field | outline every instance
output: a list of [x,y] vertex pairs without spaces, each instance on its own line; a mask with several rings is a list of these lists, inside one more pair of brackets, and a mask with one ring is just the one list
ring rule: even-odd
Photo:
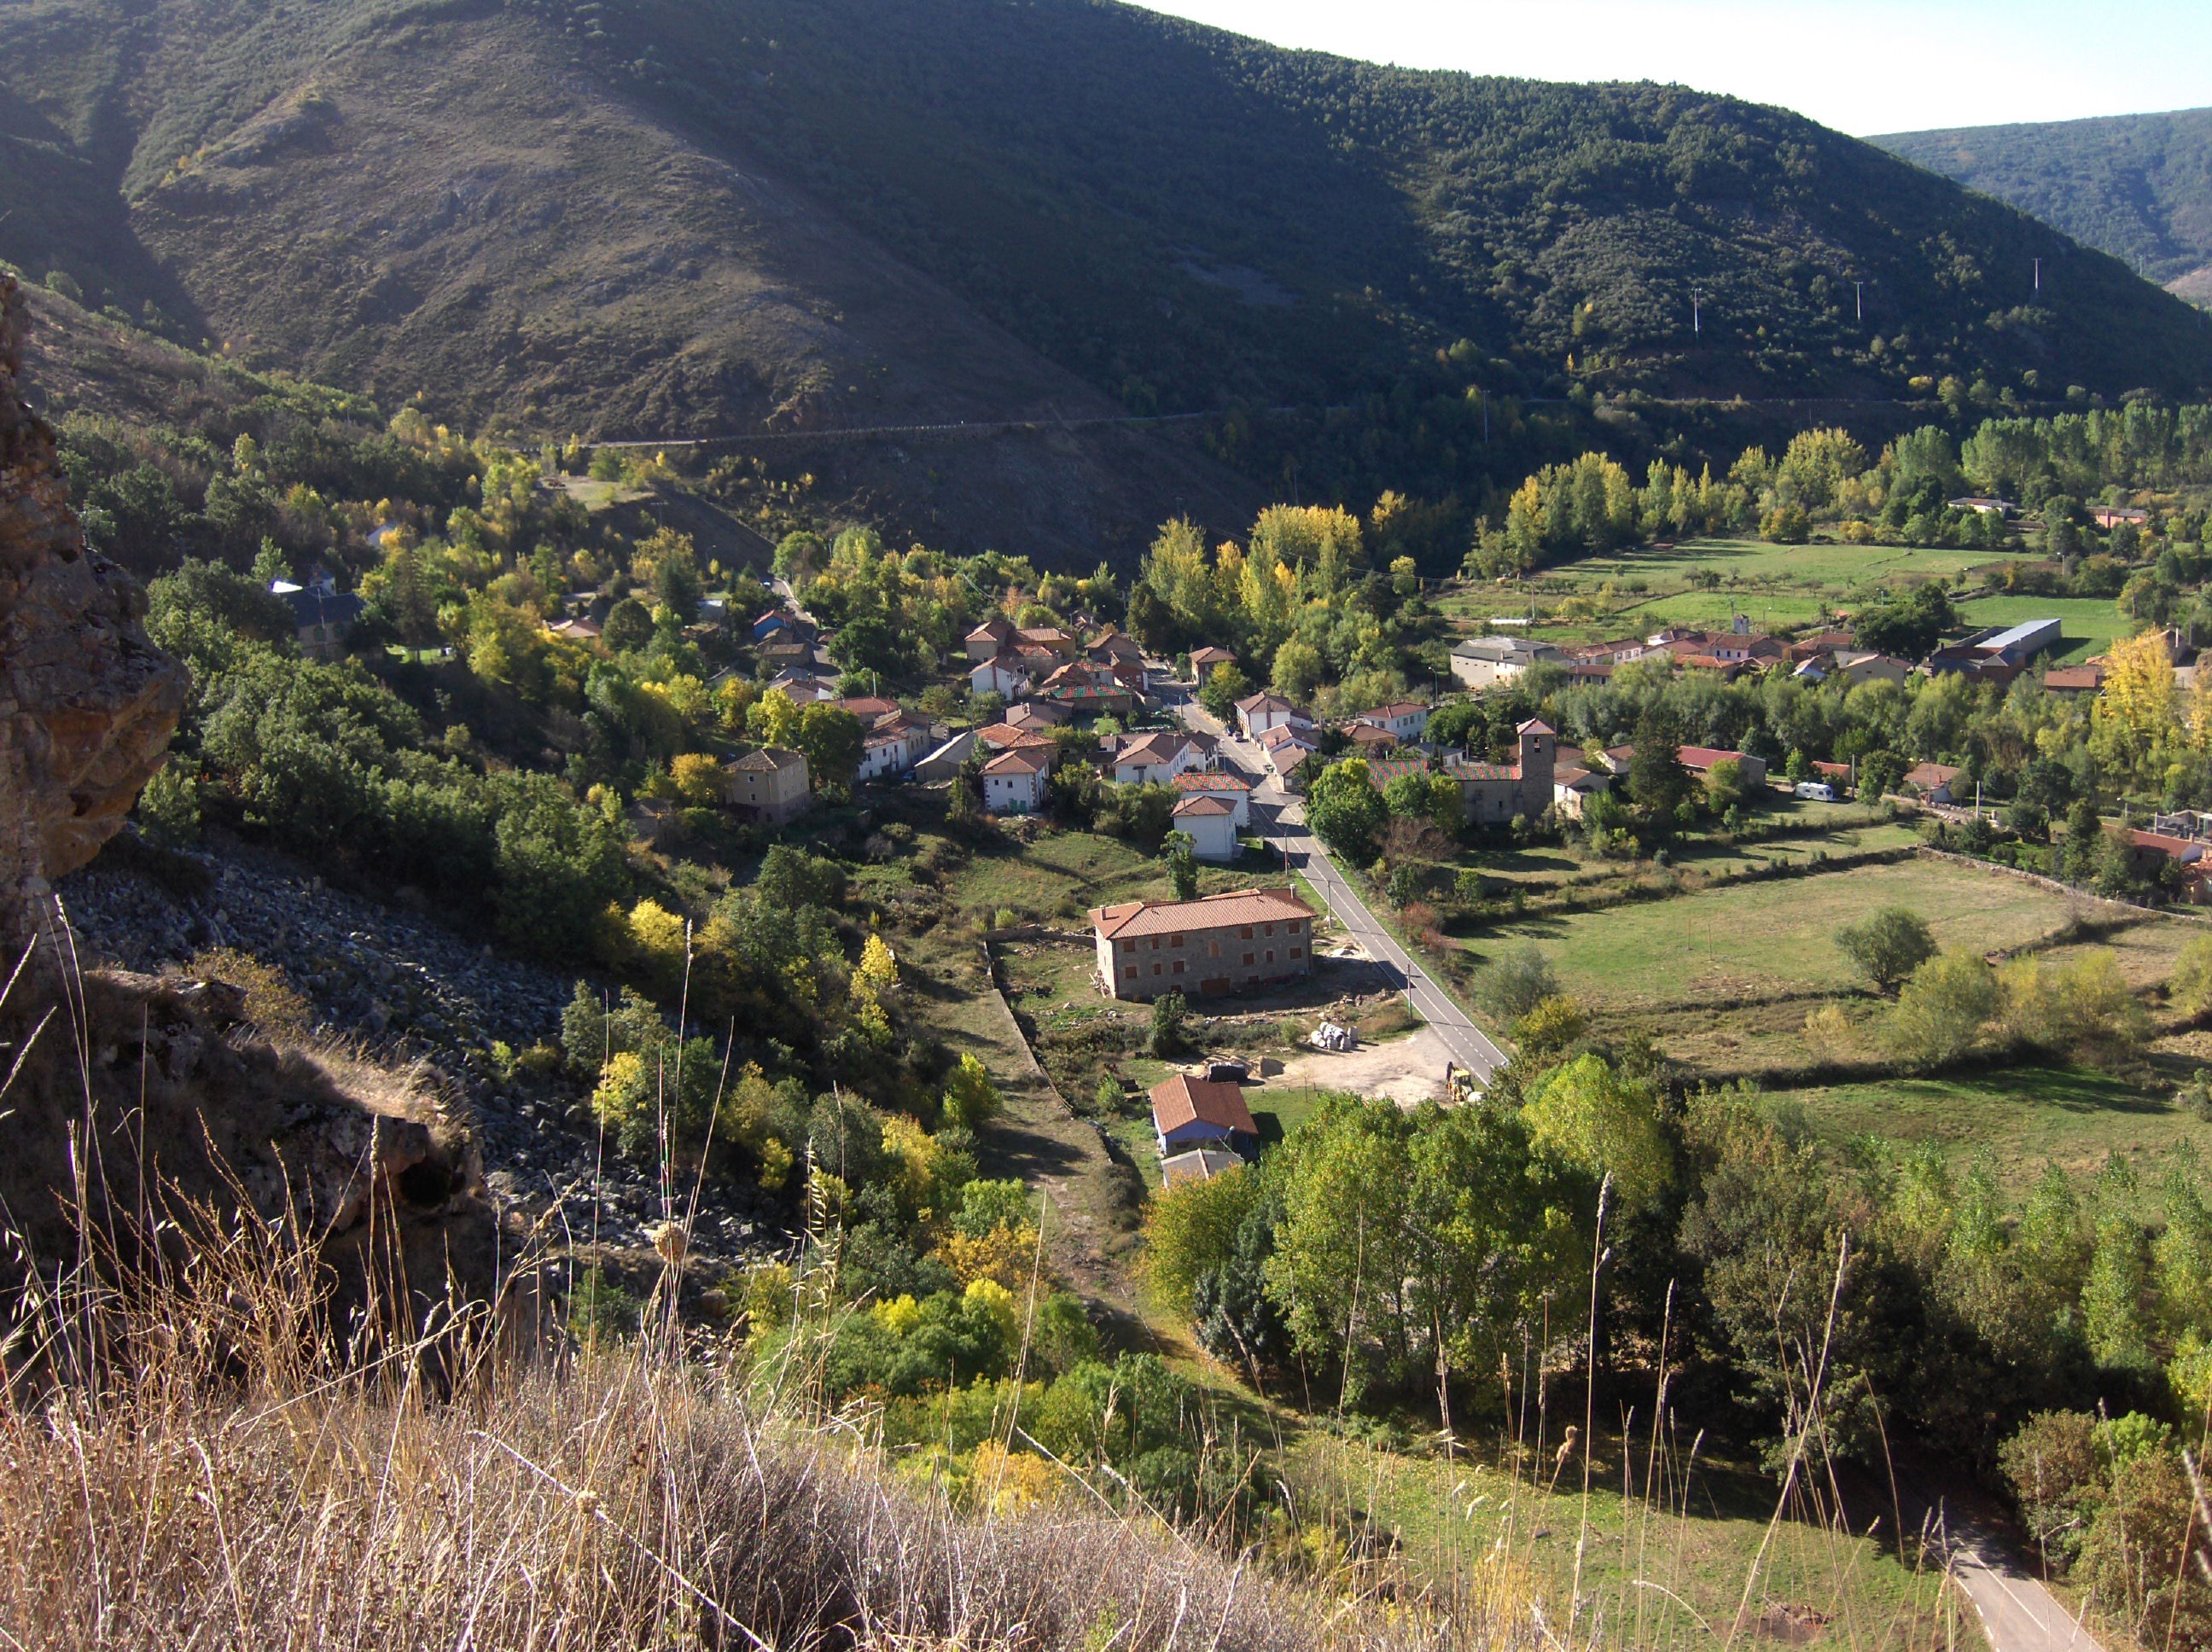
[[1649,631],[1669,625],[1724,630],[1740,612],[1762,630],[1813,625],[1825,611],[1863,595],[1872,586],[1895,587],[1956,577],[2008,559],[2004,554],[1986,551],[1819,544],[1785,547],[1750,540],[1700,539],[1682,542],[1668,550],[1646,547],[1559,564],[1535,574],[1526,586],[1468,587],[1444,598],[1443,610],[1469,623],[1527,614],[1532,587],[1543,623],[1532,633],[1557,642]]
[[1690,1440],[1664,1441],[1656,1455],[1640,1432],[1626,1466],[1618,1437],[1601,1437],[1593,1455],[1590,1496],[1583,1498],[1579,1457],[1567,1464],[1549,1489],[1529,1478],[1553,1476],[1548,1440],[1524,1455],[1520,1476],[1468,1455],[1455,1462],[1401,1455],[1332,1437],[1310,1429],[1286,1451],[1286,1497],[1301,1507],[1328,1506],[1349,1527],[1392,1537],[1397,1564],[1419,1578],[1474,1587],[1478,1594],[1528,1592],[1578,1613],[1580,1623],[1551,1626],[1571,1643],[1679,1649],[1744,1640],[1825,1643],[1881,1652],[1978,1642],[1932,1561],[1923,1570],[1863,1534],[1878,1515],[1885,1534],[1900,1522],[1885,1489],[1856,1488],[1844,1518],[1800,1499],[1778,1519],[1773,1481],[1738,1466],[1713,1463],[1709,1442],[1692,1465]]
[[1980,598],[1960,605],[1961,615],[1977,627],[2008,626],[2030,620],[2055,617],[2063,621],[2063,641],[2045,657],[2050,663],[2075,662],[2107,651],[2115,639],[2131,629],[2129,622],[2112,599],[2006,595]]
[[1879,908],[1901,904],[1926,914],[1941,945],[1987,951],[2014,948],[2056,931],[2072,918],[2075,902],[2034,885],[1937,860],[1915,860],[1731,886],[1603,910],[1526,920],[1498,926],[1492,946],[1519,940],[1534,942],[1551,958],[1566,989],[1595,1001],[1621,1005],[1738,999],[1747,994],[1843,993],[1855,986],[1850,966],[1833,941],[1836,930]]

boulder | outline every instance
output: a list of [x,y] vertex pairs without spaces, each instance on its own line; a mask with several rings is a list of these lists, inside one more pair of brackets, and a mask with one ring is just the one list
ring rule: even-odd
[[186,697],[186,674],[180,664],[152,645],[143,630],[144,592],[121,568],[88,550],[58,467],[53,433],[25,404],[19,386],[27,313],[15,279],[0,273],[0,947],[15,955],[47,920],[51,880],[85,864],[116,831],[164,757]]

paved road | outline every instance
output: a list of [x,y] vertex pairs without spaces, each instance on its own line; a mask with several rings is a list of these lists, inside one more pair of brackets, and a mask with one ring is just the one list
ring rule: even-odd
[[1301,802],[1284,790],[1257,744],[1235,736],[1194,701],[1184,701],[1175,708],[1186,724],[1221,738],[1223,756],[1255,782],[1251,804],[1254,826],[1325,901],[1339,923],[1368,956],[1375,959],[1416,1011],[1437,1030],[1454,1062],[1474,1071],[1482,1084],[1510,1059],[1472,1023],[1463,1009],[1435,981],[1367,908],[1322,845],[1305,829]]
[[1984,1556],[2000,1552],[1985,1547],[1977,1534],[1954,1540],[1950,1550],[1951,1574],[1975,1608],[1993,1652],[2103,1652],[2100,1643],[2041,1582],[2000,1555],[1994,1562]]

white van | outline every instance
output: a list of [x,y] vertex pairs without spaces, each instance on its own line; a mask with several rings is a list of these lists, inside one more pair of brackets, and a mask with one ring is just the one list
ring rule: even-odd
[[1832,803],[1836,801],[1834,788],[1829,783],[1808,780],[1797,782],[1795,787],[1795,795],[1798,799]]

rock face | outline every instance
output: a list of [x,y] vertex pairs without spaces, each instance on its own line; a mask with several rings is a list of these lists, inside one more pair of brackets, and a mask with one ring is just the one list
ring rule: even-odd
[[0,274],[0,943],[9,963],[46,918],[50,880],[85,864],[114,832],[162,761],[184,704],[187,684],[184,668],[150,643],[143,629],[144,593],[124,571],[87,550],[57,466],[53,434],[25,404],[18,389],[27,315],[15,280]]

